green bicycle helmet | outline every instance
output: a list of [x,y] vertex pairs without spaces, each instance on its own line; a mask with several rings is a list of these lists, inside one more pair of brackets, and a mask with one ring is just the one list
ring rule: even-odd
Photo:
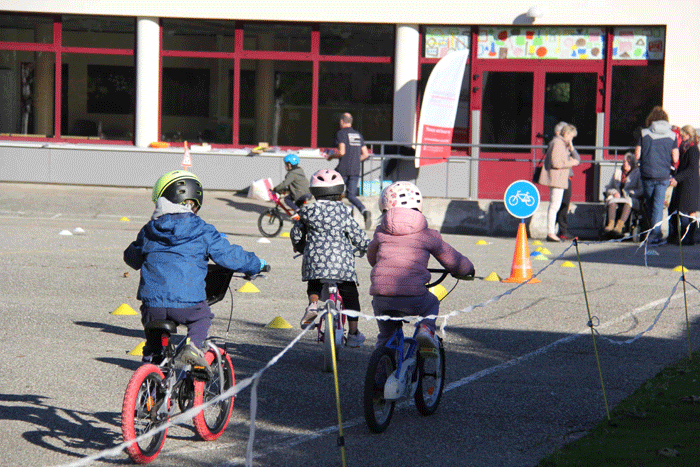
[[183,170],[175,170],[160,177],[153,188],[152,197],[154,204],[158,198],[163,197],[175,204],[184,204],[185,201],[192,200],[200,208],[203,200],[203,189],[200,181],[193,173]]

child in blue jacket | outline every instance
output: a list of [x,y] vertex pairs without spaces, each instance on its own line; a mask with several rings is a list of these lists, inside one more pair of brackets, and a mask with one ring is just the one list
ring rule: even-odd
[[[194,174],[180,169],[163,175],[157,182],[153,189],[152,199],[156,206],[150,221],[142,228],[137,237],[124,252],[124,261],[131,267],[141,272],[137,298],[143,302],[140,308],[144,325],[154,320],[169,319],[188,327],[188,342],[182,358],[183,362],[209,369],[201,349],[214,316],[206,302],[205,281],[209,259],[220,265],[238,272],[257,275],[267,263],[236,245],[232,245],[211,225],[203,221],[197,214],[202,204],[203,192],[201,183]],[[160,357],[161,348],[160,337],[147,335],[143,351],[144,361],[154,361]]]

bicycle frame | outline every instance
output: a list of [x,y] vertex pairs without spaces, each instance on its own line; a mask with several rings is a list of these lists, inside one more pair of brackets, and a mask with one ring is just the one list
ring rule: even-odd
[[[339,305],[335,307],[339,312],[340,320],[336,320],[336,329],[344,329],[346,319],[346,315],[339,311],[343,309],[343,304],[342,297],[338,291],[337,284],[336,282],[329,281],[323,283],[323,287],[320,299],[324,301],[332,301]],[[323,312],[320,316],[317,328],[318,334],[317,341],[322,342],[324,338],[323,325],[323,320],[325,319],[325,315]]]
[[[397,366],[395,371],[387,381],[384,388],[384,397],[388,400],[396,400],[404,396],[411,396],[414,392],[417,386],[417,381],[411,384],[409,393],[406,393],[406,389],[410,387],[407,378],[412,376],[416,366],[416,359],[413,357],[416,355],[417,345],[416,339],[412,337],[405,337],[402,326],[395,331],[385,346],[395,352],[397,358],[396,362]],[[406,350],[406,344],[409,344]]]
[[271,191],[269,192],[270,196],[275,203],[275,208],[283,210],[290,218],[294,215],[294,212],[285,205],[281,200],[280,196],[279,196],[275,193]]

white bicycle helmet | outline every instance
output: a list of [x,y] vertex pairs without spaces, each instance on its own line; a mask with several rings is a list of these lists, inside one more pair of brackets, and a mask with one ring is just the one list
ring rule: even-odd
[[337,171],[330,169],[322,169],[313,174],[310,181],[310,190],[314,197],[320,197],[332,195],[339,195],[343,193],[345,189],[345,186],[343,178]]
[[417,186],[410,182],[404,181],[397,181],[385,188],[382,193],[379,200],[379,209],[383,211],[399,207],[412,209],[416,209],[421,212],[423,206],[421,193]]

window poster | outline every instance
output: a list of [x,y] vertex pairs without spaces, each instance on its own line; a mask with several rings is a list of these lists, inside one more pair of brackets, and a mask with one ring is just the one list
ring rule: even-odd
[[613,60],[661,60],[664,58],[665,36],[665,28],[661,27],[618,27],[614,29],[613,46]]
[[470,37],[470,27],[427,27],[425,35],[425,58],[441,58],[451,52],[459,50],[469,49]]
[[596,27],[584,28],[558,27],[526,28],[520,27],[483,27],[479,29],[477,57],[481,59],[566,59],[601,60],[604,55],[604,40],[605,36],[603,28]]

